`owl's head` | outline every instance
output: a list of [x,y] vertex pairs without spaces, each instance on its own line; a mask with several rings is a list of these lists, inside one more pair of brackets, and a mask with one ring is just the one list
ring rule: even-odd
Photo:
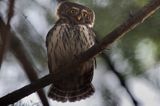
[[89,27],[93,27],[94,23],[95,17],[94,11],[93,11],[87,7],[82,5],[70,2],[62,2],[59,6],[57,10],[57,14],[61,20],[62,19],[67,20],[69,23],[76,24],[88,25]]

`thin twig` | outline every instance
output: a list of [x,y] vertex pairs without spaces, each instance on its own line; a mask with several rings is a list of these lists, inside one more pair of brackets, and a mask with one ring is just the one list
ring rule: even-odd
[[138,102],[134,97],[130,91],[126,83],[126,80],[124,76],[116,70],[108,55],[104,53],[101,54],[102,57],[105,61],[113,73],[116,75],[120,82],[121,86],[123,86],[123,87],[129,95],[134,105],[135,106],[139,106],[139,103]]
[[[160,8],[160,0],[152,0],[149,4],[144,7],[139,11],[131,17],[129,17],[129,19],[119,26],[113,31],[107,35],[106,36],[100,43],[95,45],[91,48],[89,49],[81,55],[79,56],[77,56],[77,60],[74,60],[69,63],[66,66],[58,68],[59,71],[55,71],[55,72],[60,72],[55,74],[62,77],[62,75],[65,79],[65,75],[70,73],[67,72],[69,71],[62,71],[64,70],[68,70],[72,68],[74,68],[88,60],[92,58],[101,52],[107,47],[113,43],[113,42],[121,37],[126,33],[137,26],[137,25],[141,23],[158,9]],[[1,98],[0,99],[0,104],[9,104],[13,103],[26,96],[36,91],[41,88],[46,86],[52,83],[52,78],[53,74],[50,74],[24,87],[9,94]],[[55,77],[57,75],[54,75],[54,76]]]

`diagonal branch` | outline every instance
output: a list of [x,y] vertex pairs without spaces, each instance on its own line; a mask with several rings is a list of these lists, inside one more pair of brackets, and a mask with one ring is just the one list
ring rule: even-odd
[[[11,41],[10,44],[10,48],[15,57],[18,59],[24,69],[24,70],[27,75],[27,76],[31,82],[36,81],[34,80],[38,79],[38,77],[35,69],[32,65],[32,64],[27,57],[27,52],[24,46],[23,47],[23,43],[13,34],[15,33],[10,32],[11,37],[10,40]],[[43,90],[44,89],[41,89],[37,91],[38,94],[41,100],[43,105],[45,106],[49,106],[49,104],[46,96]],[[7,26],[2,20],[0,16],[0,29],[1,27],[3,31],[6,32],[8,31]],[[3,34],[2,36],[4,36]]]
[[[14,8],[15,0],[9,0],[8,18],[6,28],[5,30],[5,27],[2,27],[2,34],[4,35],[1,35],[3,41],[2,46],[0,45],[1,46],[0,49],[0,66],[1,68],[2,59],[3,61],[4,54],[10,42],[10,38],[11,40],[10,35],[11,35],[10,28],[10,23],[12,18],[14,14]],[[31,82],[37,79],[38,79],[38,77],[35,70],[33,68],[30,64],[26,56],[22,50],[23,47],[18,48],[20,49],[13,49],[12,47],[14,55],[16,56],[18,60],[22,63],[23,68],[24,68],[27,75]],[[48,100],[47,99],[43,90],[42,89],[37,92],[41,100],[43,105],[48,106],[49,106]],[[13,46],[12,43],[11,45]],[[0,21],[2,21],[1,19]],[[18,51],[19,50],[21,51]]]
[[[27,75],[27,76],[32,83],[34,81],[39,78],[38,77],[36,71],[33,67],[25,54],[25,50],[23,46],[21,41],[19,41],[19,39],[15,36],[14,35],[14,34],[10,32],[11,27],[10,24],[12,18],[14,14],[14,8],[15,0],[9,0],[9,7],[7,16],[8,16],[7,22],[6,26],[5,24],[1,18],[0,16],[0,28],[1,32],[0,32],[2,39],[2,40],[0,39],[3,43],[1,41],[0,44],[2,43],[2,46],[1,44],[0,47],[0,66],[1,68],[1,64],[3,59],[4,54],[10,43],[11,40],[11,46],[12,46],[11,48],[12,52],[22,65],[22,68],[23,66],[25,72]],[[49,106],[49,104],[46,96],[43,90],[44,89],[41,89],[37,91],[37,95],[38,94],[41,101],[44,106]],[[12,42],[11,39],[14,39]],[[16,46],[16,47],[14,46],[15,44]]]
[[[34,80],[38,79],[38,76],[35,69],[27,57],[26,53],[27,54],[26,48],[25,50],[24,48],[26,47],[24,47],[22,42],[15,36],[12,36],[11,41],[11,46],[10,44],[11,48],[10,46],[12,52],[14,55],[19,61],[24,69],[24,70],[27,75],[27,76],[31,82],[36,81]],[[49,106],[49,104],[46,96],[43,90],[44,89],[41,89],[36,92],[38,93],[40,100],[41,100],[43,105],[45,106]]]
[[[107,47],[113,43],[113,42],[121,37],[126,33],[137,26],[137,25],[141,23],[151,15],[158,9],[160,8],[160,0],[152,0],[149,4],[144,7],[139,11],[131,17],[129,17],[129,19],[119,26],[105,37],[101,42],[95,45],[91,48],[85,52],[81,55],[77,57],[77,60],[74,60],[67,64],[66,66],[58,68],[59,71],[55,71],[57,72],[61,72],[61,73],[56,73],[60,76],[61,76],[65,78],[66,73],[67,74],[69,74],[68,71],[64,71],[63,70],[68,70],[72,68],[74,68],[86,61],[92,58],[101,52]],[[52,74],[50,74],[32,83],[31,84],[24,87],[9,94],[1,98],[0,99],[0,104],[9,104],[13,103],[26,96],[40,89],[41,88],[46,86],[52,83]]]

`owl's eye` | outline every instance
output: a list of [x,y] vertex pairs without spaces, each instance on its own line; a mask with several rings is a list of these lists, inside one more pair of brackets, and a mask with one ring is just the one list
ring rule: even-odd
[[82,16],[85,17],[89,16],[88,15],[87,12],[82,12]]
[[71,9],[70,12],[70,13],[74,15],[78,13],[79,12],[75,9]]

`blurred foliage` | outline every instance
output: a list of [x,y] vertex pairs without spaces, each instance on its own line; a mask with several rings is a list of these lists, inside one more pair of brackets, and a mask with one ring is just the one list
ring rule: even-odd
[[[129,0],[131,1],[125,0],[106,0],[107,4],[108,3],[105,7],[101,6],[97,6],[96,4],[92,5],[94,10],[96,14],[95,31],[99,33],[97,34],[100,36],[104,36],[108,33],[110,32],[120,24],[137,11],[143,6],[147,4],[150,1],[148,0]],[[129,63],[130,63],[133,69],[132,72],[137,75],[144,72],[145,67],[142,66],[136,58],[136,56],[135,52],[138,44],[144,39],[150,39],[155,45],[157,49],[159,49],[159,38],[158,40],[160,33],[160,22],[159,24],[160,18],[160,11],[159,11],[142,24],[132,31],[131,30],[128,34],[118,41],[117,46],[122,52],[122,56],[123,54],[124,58],[129,59]],[[157,63],[159,61],[159,57],[160,55],[158,51],[159,50],[157,50],[155,54],[157,58],[156,59]],[[102,1],[106,1],[104,0],[99,0]],[[141,60],[144,61],[146,60]]]
[[[110,32],[124,21],[129,17],[131,16],[142,7],[151,1],[149,0],[103,0],[91,0],[93,1],[87,0],[80,0],[78,1],[88,5],[95,11],[96,17],[95,26],[94,28],[95,30],[101,38]],[[159,11],[156,13],[142,24],[135,29],[131,31],[125,36],[119,40],[116,44],[118,48],[115,49],[119,49],[123,52],[121,52],[125,59],[129,59],[128,60],[131,65],[133,69],[131,73],[132,73],[135,75],[143,74],[144,71],[145,73],[146,68],[137,60],[135,50],[136,52],[137,46],[140,42],[141,43],[142,40],[147,39],[151,40],[155,45],[153,46],[157,46],[155,48],[157,49],[155,54],[156,59],[155,61],[159,62],[160,52],[158,52],[160,48],[159,44],[160,26],[160,11]],[[152,48],[148,48],[148,49],[152,50]],[[147,55],[146,53],[146,57],[147,59]],[[141,61],[145,61],[145,58],[144,60]]]

